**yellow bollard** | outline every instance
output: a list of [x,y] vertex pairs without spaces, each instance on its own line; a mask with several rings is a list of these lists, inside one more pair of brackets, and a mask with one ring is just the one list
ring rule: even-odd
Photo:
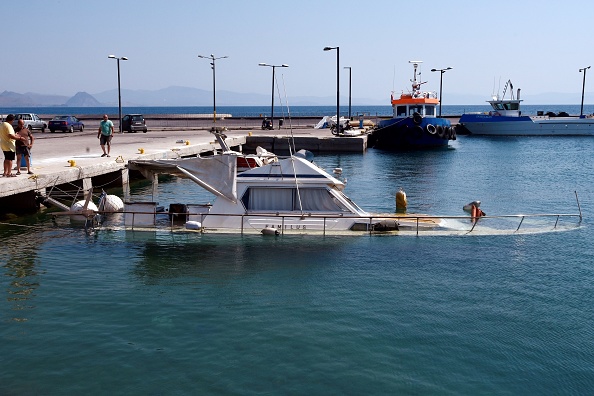
[[190,145],[190,141],[186,140],[185,143],[185,145]]
[[76,165],[76,164],[75,160],[69,160],[67,161],[70,165],[70,167],[75,167]]
[[144,148],[139,148],[138,150],[140,154],[144,154],[145,152]]
[[248,133],[248,136],[252,136],[252,132],[250,130]]

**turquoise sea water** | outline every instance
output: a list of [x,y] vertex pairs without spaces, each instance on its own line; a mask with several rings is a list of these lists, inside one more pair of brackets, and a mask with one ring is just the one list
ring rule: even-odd
[[[56,225],[44,214],[0,226],[0,394],[28,395],[85,394],[354,394],[590,394],[594,388],[594,255],[592,222],[594,183],[594,138],[486,138],[462,136],[447,150],[412,153],[393,153],[371,150],[364,154],[319,155],[314,160],[327,170],[340,166],[347,181],[346,194],[368,211],[393,212],[395,192],[402,186],[407,192],[411,212],[461,216],[463,205],[478,198],[487,215],[518,213],[577,213],[575,190],[579,197],[584,219],[582,226],[571,231],[513,235],[413,237],[385,236],[241,236],[210,234],[154,234],[101,231],[91,236],[63,221]],[[203,197],[195,185],[174,179],[160,184],[159,202],[189,202]],[[133,192],[140,199],[150,195],[142,185]]]

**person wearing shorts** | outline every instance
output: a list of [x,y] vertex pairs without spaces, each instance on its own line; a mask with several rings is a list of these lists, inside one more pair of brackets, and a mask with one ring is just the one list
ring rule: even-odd
[[0,145],[2,150],[4,154],[3,173],[3,177],[16,177],[16,175],[11,173],[12,167],[12,162],[14,161],[15,157],[16,148],[15,144],[15,140],[21,139],[16,135],[12,126],[12,122],[14,119],[14,114],[9,114],[6,118],[5,122],[0,125]]
[[[114,133],[114,127],[112,121],[108,119],[108,115],[104,115],[99,127],[98,132],[97,138],[100,139],[100,145],[103,152],[102,157],[109,157],[111,141]],[[107,151],[105,150],[107,145]]]
[[21,175],[20,171],[22,162],[22,159],[24,156],[28,174],[33,174],[30,167],[30,150],[34,142],[34,138],[30,130],[24,126],[24,121],[21,119],[18,120],[18,125],[15,131],[22,140],[16,140],[16,168],[17,170],[16,175]]

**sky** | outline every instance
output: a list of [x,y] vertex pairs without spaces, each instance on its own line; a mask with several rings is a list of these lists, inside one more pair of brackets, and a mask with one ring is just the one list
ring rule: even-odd
[[[208,61],[197,56],[229,57],[216,61],[216,89],[244,93],[271,94],[271,68],[257,66],[262,62],[275,65],[288,64],[289,68],[275,69],[283,98],[303,96],[324,97],[336,95],[337,51],[322,51],[327,46],[340,48],[339,71],[341,96],[348,91],[350,66],[352,97],[389,101],[390,93],[409,89],[413,70],[408,60],[422,60],[422,78],[425,90],[439,91],[440,75],[429,70],[453,67],[443,75],[443,93],[461,104],[481,104],[504,86],[508,79],[526,95],[549,93],[575,93],[575,103],[580,103],[583,77],[579,69],[594,64],[591,40],[594,35],[594,2],[567,0],[563,2],[520,0],[513,1],[447,0],[404,1],[400,0],[302,0],[298,1],[240,0],[157,1],[101,0],[6,0],[3,9],[16,11],[0,23],[4,60],[0,69],[0,91],[29,92],[72,96],[80,90],[92,94],[117,88],[117,64],[108,54],[130,59],[120,63],[122,89],[155,90],[172,86],[192,87],[212,91],[212,71]],[[594,100],[594,68],[586,76],[586,104]]]

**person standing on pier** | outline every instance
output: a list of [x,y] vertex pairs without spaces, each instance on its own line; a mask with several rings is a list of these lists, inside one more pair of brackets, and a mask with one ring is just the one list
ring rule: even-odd
[[[101,121],[99,126],[97,138],[100,139],[100,145],[103,151],[102,157],[109,157],[111,141],[114,133],[114,129],[113,122],[108,119],[108,115],[105,114],[102,121]],[[105,147],[107,144],[107,152]]]
[[14,119],[14,114],[8,114],[4,122],[0,126],[0,145],[4,154],[4,161],[3,165],[4,169],[3,177],[16,177],[16,175],[11,173],[12,167],[12,162],[14,161],[15,157],[16,148],[15,144],[15,140],[19,140],[20,136],[16,135],[12,126],[12,122]]
[[17,170],[16,175],[21,175],[20,171],[22,162],[21,160],[24,155],[28,174],[33,174],[30,168],[30,150],[34,142],[34,138],[30,130],[24,126],[24,121],[21,119],[18,120],[18,125],[15,131],[21,139],[16,141],[16,168]]

